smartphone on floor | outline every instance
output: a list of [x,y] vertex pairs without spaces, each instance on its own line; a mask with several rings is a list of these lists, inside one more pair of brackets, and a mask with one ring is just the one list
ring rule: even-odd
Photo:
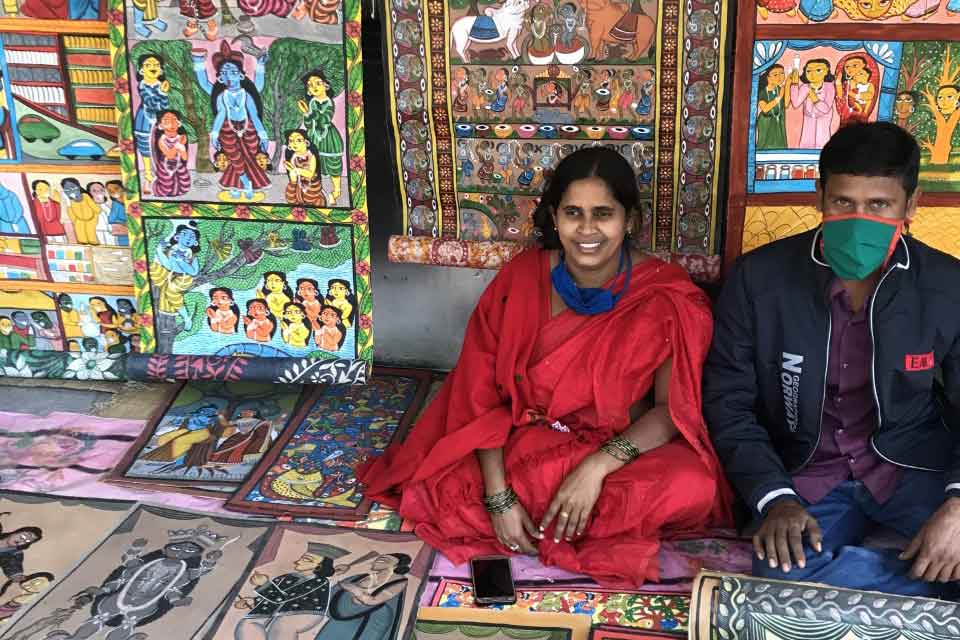
[[474,599],[476,603],[481,605],[512,604],[516,603],[516,597],[511,564],[509,557],[505,556],[482,556],[471,559],[471,571]]

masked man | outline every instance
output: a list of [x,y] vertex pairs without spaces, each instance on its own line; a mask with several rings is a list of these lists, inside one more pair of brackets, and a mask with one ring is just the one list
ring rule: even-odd
[[[842,127],[822,149],[817,201],[824,220],[816,230],[772,243],[744,256],[735,267],[717,305],[715,333],[704,376],[704,410],[714,444],[731,482],[755,514],[753,572],[759,576],[908,595],[942,596],[942,584],[960,579],[960,451],[956,432],[960,394],[960,262],[908,236],[908,226],[917,209],[920,151],[914,138],[890,122]],[[910,542],[902,549],[865,548],[866,533],[877,525],[893,529]]]

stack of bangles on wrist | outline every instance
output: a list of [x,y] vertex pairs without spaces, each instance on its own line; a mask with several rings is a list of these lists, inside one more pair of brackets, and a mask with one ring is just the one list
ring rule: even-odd
[[486,509],[490,514],[503,514],[510,510],[519,500],[513,489],[508,487],[507,489],[491,496],[484,497],[483,501]]
[[641,454],[640,450],[631,442],[625,438],[618,435],[601,445],[600,450],[620,461],[625,463],[629,463],[638,458]]

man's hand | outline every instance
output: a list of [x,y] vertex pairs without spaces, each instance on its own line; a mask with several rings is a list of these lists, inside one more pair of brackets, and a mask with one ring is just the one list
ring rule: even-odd
[[939,582],[944,583],[960,579],[960,546],[956,543],[960,535],[960,498],[949,498],[926,523],[911,542],[907,549],[900,556],[900,560],[914,560],[910,573],[911,577],[929,582]]
[[767,559],[771,569],[779,565],[784,572],[790,572],[793,561],[800,569],[806,566],[806,557],[803,549],[802,536],[805,531],[809,537],[811,547],[819,554],[822,550],[822,532],[817,522],[797,500],[782,500],[771,507],[760,528],[753,537],[753,543],[756,555],[761,560]]

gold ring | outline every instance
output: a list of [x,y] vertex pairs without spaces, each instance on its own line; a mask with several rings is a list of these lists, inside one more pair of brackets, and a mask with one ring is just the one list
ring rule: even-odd
[[563,511],[560,512],[560,517],[567,518],[569,517],[569,514],[567,512]]

